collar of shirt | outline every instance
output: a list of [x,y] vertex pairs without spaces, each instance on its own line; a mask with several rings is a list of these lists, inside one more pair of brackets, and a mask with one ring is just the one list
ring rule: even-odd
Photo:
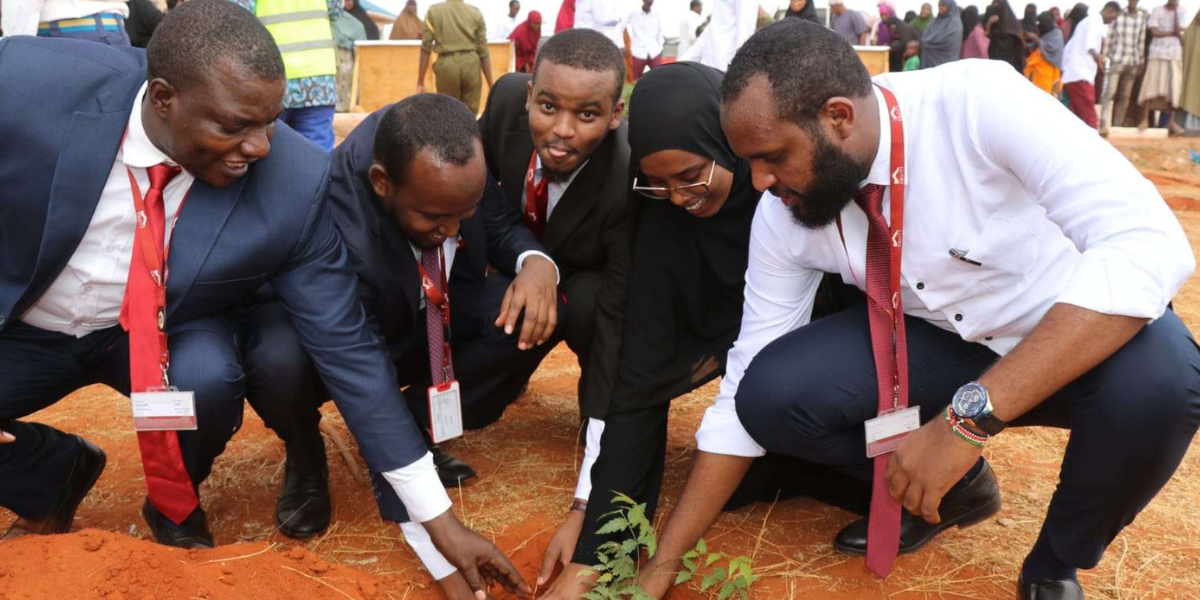
[[872,183],[886,187],[890,184],[891,134],[890,122],[888,117],[886,100],[878,87],[873,85],[872,88],[875,96],[879,117],[879,146],[876,155],[866,179],[861,183],[860,188]]
[[[459,242],[461,236],[454,238],[446,238],[442,245],[446,271],[445,276],[446,281],[449,282]],[[422,262],[422,256],[423,250],[416,245],[410,242],[410,247],[414,254],[415,260],[419,266]],[[420,294],[420,308],[425,309],[425,296],[424,289],[422,286]]]
[[[570,185],[582,169],[590,162],[590,158],[579,165],[569,176],[565,181],[559,182],[551,182],[548,187],[552,190],[557,190],[558,196],[561,196]],[[540,181],[543,177],[543,172],[542,163],[540,159],[540,154],[535,154],[535,182]]]
[[149,85],[144,82],[135,99],[131,113],[122,150],[122,161],[128,166],[136,168],[147,168],[162,163],[177,165],[169,157],[155,146],[147,136],[142,118],[142,105]]

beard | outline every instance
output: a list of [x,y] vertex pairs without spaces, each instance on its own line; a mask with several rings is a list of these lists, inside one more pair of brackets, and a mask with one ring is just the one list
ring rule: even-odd
[[847,153],[830,142],[823,133],[818,132],[815,137],[816,146],[815,157],[812,168],[814,177],[806,192],[799,193],[800,199],[789,208],[795,222],[809,229],[819,229],[830,225],[859,191],[860,183],[869,175],[870,165],[856,160]]

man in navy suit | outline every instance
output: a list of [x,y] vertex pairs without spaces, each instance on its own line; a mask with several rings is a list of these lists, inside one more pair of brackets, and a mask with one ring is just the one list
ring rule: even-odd
[[[557,311],[557,269],[487,172],[479,128],[469,108],[446,95],[420,94],[370,115],[333,152],[329,194],[330,210],[358,274],[358,289],[369,319],[388,345],[398,380],[420,425],[430,427],[428,388],[449,378],[460,382],[463,427],[479,429],[501,418],[553,345]],[[293,327],[277,303],[261,303],[247,322],[245,353],[249,402],[288,447],[288,479],[276,513],[281,532],[296,537],[314,536],[328,521],[328,496],[291,482],[311,481],[324,490],[324,455],[318,427],[320,404],[327,398]],[[406,539],[450,598],[468,598],[471,590],[433,546],[388,484],[389,475],[371,474],[382,518],[400,523]],[[447,467],[433,451],[443,483],[456,469]],[[443,366],[444,342],[450,342],[450,363]]]
[[[457,522],[378,337],[367,327],[347,254],[325,205],[328,158],[317,148],[277,121],[286,82],[282,61],[268,32],[251,14],[223,0],[193,0],[166,15],[146,53],[73,41],[10,37],[0,45],[0,255],[0,429],[8,434],[0,445],[0,504],[20,516],[9,534],[66,532],[80,502],[104,468],[104,454],[86,441],[41,424],[18,421],[82,386],[102,382],[124,393],[130,392],[131,338],[118,323],[135,276],[134,240],[145,240],[143,212],[134,210],[143,189],[147,201],[159,190],[170,253],[164,273],[150,272],[166,288],[158,321],[170,346],[169,384],[194,394],[198,430],[181,433],[162,453],[178,455],[196,489],[240,423],[244,379],[230,312],[267,284],[281,300],[373,471],[405,474],[393,490],[476,591],[484,588],[481,578],[527,588],[498,549]],[[169,519],[158,507],[153,490],[142,512],[159,542],[188,548],[213,545],[202,509]],[[167,183],[152,178],[162,169],[180,171]],[[148,242],[138,251],[159,252]]]

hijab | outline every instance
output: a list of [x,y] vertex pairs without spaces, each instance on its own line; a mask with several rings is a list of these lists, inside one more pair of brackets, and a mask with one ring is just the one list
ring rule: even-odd
[[417,14],[417,4],[415,0],[408,0],[398,19],[393,26],[389,39],[394,40],[405,40],[420,39],[422,35],[423,25]]
[[663,403],[723,373],[726,356],[738,334],[742,314],[744,274],[747,267],[751,224],[761,194],[752,185],[749,163],[736,157],[720,126],[720,89],[723,73],[700,63],[678,62],[659,67],[642,76],[629,100],[629,135],[631,171],[637,173],[641,158],[662,150],[677,149],[710,159],[733,174],[729,197],[716,215],[697,219],[667,200],[635,197],[635,232],[633,259],[630,268],[623,341],[613,401],[613,412]]
[[896,28],[895,36],[893,41],[890,46],[889,60],[891,72],[903,71],[904,54],[910,41],[920,41],[922,33],[910,24],[899,19],[893,18],[890,24]]
[[970,5],[963,9],[961,13],[961,18],[963,25],[964,41],[975,28],[981,24],[980,15],[976,6]]
[[917,12],[910,10],[905,13],[904,19],[903,19],[905,23],[911,24],[915,21],[917,17]]
[[[532,72],[532,69],[541,35],[542,16],[539,11],[530,11],[526,20],[515,28],[508,38],[513,42],[516,56],[516,63],[515,67],[517,72]],[[535,30],[534,25],[540,26]]]
[[890,32],[888,25],[898,16],[894,5],[891,0],[882,0],[878,5],[879,9],[880,23],[877,32],[876,37],[878,45],[890,45],[894,41],[894,37]]
[[1069,40],[1078,24],[1084,20],[1088,15],[1088,5],[1081,3],[1077,3],[1071,10],[1066,17],[1061,27],[1064,34],[1064,39]]
[[558,33],[564,30],[574,28],[576,0],[563,0],[561,7],[557,16],[554,33]]
[[1027,32],[1038,32],[1038,16],[1036,4],[1030,3],[1026,5],[1024,17],[1021,22],[1023,30]]
[[1056,22],[1054,15],[1049,12],[1044,12],[1037,18],[1039,41],[1039,49],[1043,57],[1050,63],[1061,70],[1062,69],[1063,51],[1065,44],[1063,34]]
[[917,16],[912,20],[911,24],[919,30],[923,32],[933,21],[936,15],[933,11],[932,7],[929,3],[925,3],[922,7],[922,11],[927,7],[929,7],[931,16],[926,18],[926,17]]
[[993,10],[992,14],[1000,18],[990,29],[988,36],[990,40],[988,48],[988,57],[992,59],[1006,62],[1013,66],[1019,73],[1024,73],[1025,63],[1025,47],[1022,35],[1024,30],[1021,22],[1016,16],[1007,0],[996,0],[992,6]]
[[380,32],[378,26],[368,14],[362,5],[361,0],[354,1],[354,8],[346,11],[360,21],[364,28],[368,40],[380,40]]
[[960,54],[961,59],[987,59],[990,41],[983,29],[980,16],[977,7],[969,6],[962,10],[961,18],[963,25],[963,33],[964,39]]
[[947,14],[937,16],[924,31],[921,43],[921,69],[931,68],[958,60],[961,52],[963,41],[963,24],[961,20],[961,11],[954,0],[939,0],[939,5],[945,5],[948,9]]
[[807,0],[803,8],[798,11],[792,11],[789,5],[784,18],[797,18],[809,21],[817,24],[821,24],[819,18],[812,0]]

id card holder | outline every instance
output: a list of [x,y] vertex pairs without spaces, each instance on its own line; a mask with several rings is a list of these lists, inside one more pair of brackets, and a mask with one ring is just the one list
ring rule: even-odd
[[463,432],[463,418],[459,383],[456,379],[444,383],[430,386],[428,391],[430,422],[430,430],[432,442],[436,444],[462,436]]
[[164,431],[192,431],[198,429],[194,392],[179,391],[177,388],[171,387],[131,394],[135,430],[139,432]]
[[895,451],[908,434],[920,427],[920,406],[914,406],[906,408],[887,412],[865,422],[866,454],[868,458],[872,458]]

